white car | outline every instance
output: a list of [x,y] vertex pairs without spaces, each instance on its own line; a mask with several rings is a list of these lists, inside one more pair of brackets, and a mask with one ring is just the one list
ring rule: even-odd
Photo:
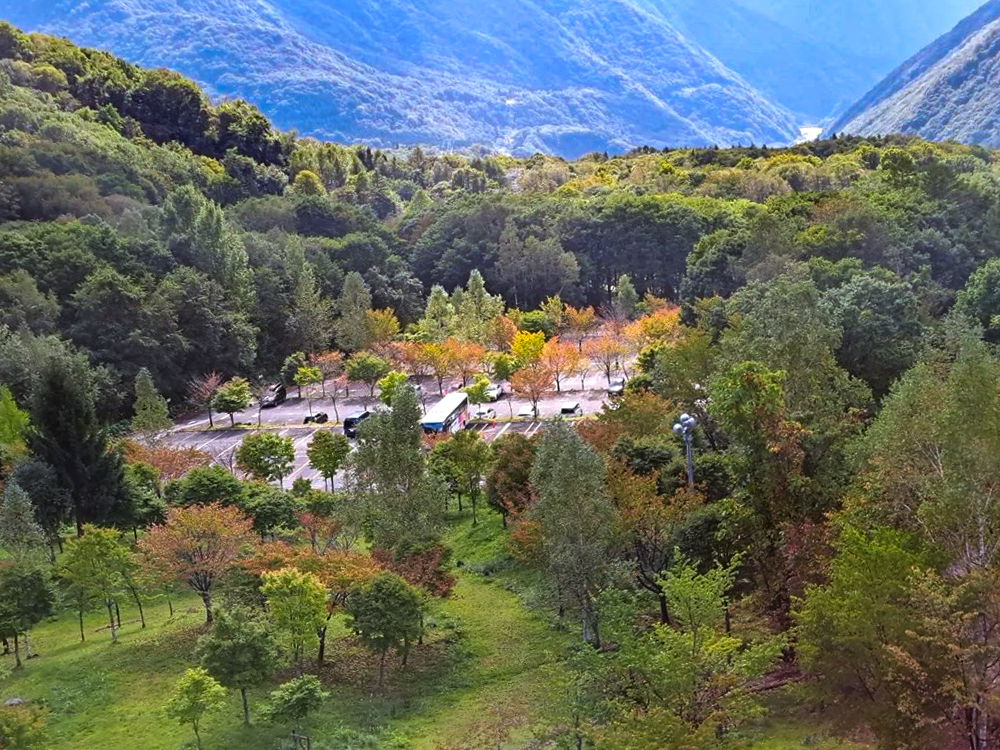
[[487,388],[485,392],[487,399],[492,402],[496,402],[503,397],[504,393],[502,386],[498,384],[490,384]]
[[496,420],[496,410],[492,408],[479,408],[475,411],[474,411],[471,418],[474,420]]
[[522,418],[528,418],[535,419],[537,415],[535,414],[535,410],[531,404],[528,404],[523,407],[517,412],[517,417]]
[[620,396],[624,393],[626,381],[624,377],[617,377],[611,380],[607,391],[608,395],[615,397]]

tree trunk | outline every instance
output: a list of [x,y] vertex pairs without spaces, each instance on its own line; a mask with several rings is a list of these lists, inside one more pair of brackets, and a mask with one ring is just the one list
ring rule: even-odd
[[78,611],[78,615],[79,629],[81,642],[85,642],[84,621],[84,612],[81,607]]
[[171,619],[174,615],[172,604],[172,600],[168,592],[166,597],[167,599],[169,616]]
[[213,617],[211,596],[209,591],[202,591],[200,595],[204,604],[206,612],[206,624],[210,625],[214,623]]
[[132,587],[131,592],[136,603],[140,616],[141,628],[145,630],[146,626],[144,616],[144,612],[143,607],[138,591],[133,588]]
[[250,725],[250,717],[248,704],[247,691],[245,687],[241,687],[240,690],[242,701],[244,720],[244,726],[249,727]]
[[193,727],[196,737],[196,742],[198,750],[203,750],[203,746],[198,726],[198,721],[193,722]]
[[660,614],[660,623],[664,625],[670,625],[667,597],[662,591],[657,594],[659,602]]
[[379,672],[379,687],[381,688],[384,683],[384,671],[386,655],[386,650],[383,650],[380,655]]
[[120,609],[117,600],[114,600],[114,605],[117,624],[118,628],[121,629]]
[[110,600],[106,600],[106,606],[109,617],[109,624],[113,643],[117,643],[117,631],[114,617],[113,602]]
[[229,414],[231,421],[231,426],[235,428],[235,422],[234,413],[230,412]]
[[15,631],[14,636],[14,645],[15,667],[16,669],[22,667],[22,663],[20,658],[19,639],[19,635]]
[[209,405],[208,408],[208,414],[210,426],[210,428],[214,428],[213,415],[211,405]]

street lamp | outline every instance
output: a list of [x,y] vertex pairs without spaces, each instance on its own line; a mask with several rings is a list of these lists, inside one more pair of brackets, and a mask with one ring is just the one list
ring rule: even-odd
[[693,452],[692,441],[693,431],[697,424],[696,419],[686,413],[680,415],[679,422],[672,427],[674,433],[679,436],[683,437],[686,445],[686,464],[688,484],[690,489],[694,489]]

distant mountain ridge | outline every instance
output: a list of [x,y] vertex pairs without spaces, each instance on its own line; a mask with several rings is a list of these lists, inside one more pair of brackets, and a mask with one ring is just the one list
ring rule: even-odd
[[996,147],[1000,145],[1000,31],[1000,0],[990,0],[954,28],[900,66],[846,112],[832,127],[832,131],[865,134],[900,132],[937,140],[952,139]]
[[77,43],[105,48],[141,64],[169,66],[199,81],[215,96],[245,96],[261,106],[280,126],[347,141],[365,140],[377,145],[428,143],[454,147],[482,144],[521,154],[542,150],[574,157],[590,150],[622,150],[641,145],[663,146],[789,142],[798,135],[795,118],[669,24],[661,14],[632,0],[551,0],[543,4],[527,0],[305,0],[283,3],[255,0],[1,0],[0,15],[21,27],[68,36]]

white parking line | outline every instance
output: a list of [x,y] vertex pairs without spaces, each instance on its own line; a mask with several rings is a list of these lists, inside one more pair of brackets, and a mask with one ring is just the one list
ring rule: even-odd
[[541,428],[542,424],[541,422],[535,422],[527,429],[526,436],[530,438]]
[[498,439],[506,433],[510,428],[512,423],[507,422],[497,434],[494,440]]
[[207,446],[216,441],[220,439],[226,438],[227,439],[233,437],[229,434],[224,432],[215,435],[207,441],[197,446],[197,450],[204,450]]

